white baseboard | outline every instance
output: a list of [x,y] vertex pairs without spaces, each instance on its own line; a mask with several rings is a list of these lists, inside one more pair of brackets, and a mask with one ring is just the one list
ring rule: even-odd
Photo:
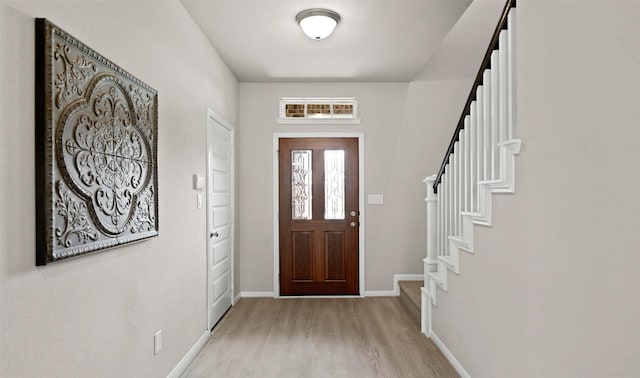
[[365,297],[381,297],[396,296],[399,295],[394,292],[396,291],[365,291],[364,294]]
[[202,335],[169,374],[167,377],[170,378],[178,378],[186,369],[209,339],[211,335],[209,331],[206,329]]
[[244,291],[240,293],[240,297],[244,298],[259,297],[269,297],[273,298],[275,293],[271,292],[256,292]]
[[401,281],[399,280],[416,281],[423,280],[424,278],[424,274],[420,273],[421,274],[394,274],[394,282]]
[[238,293],[234,298],[233,305],[235,305],[240,301],[242,297],[241,293]]
[[[424,280],[424,274],[394,274],[393,279],[393,285],[394,289],[390,291],[364,291],[364,297],[398,296],[400,295],[398,281],[402,280],[411,281],[419,281]],[[236,303],[239,299],[239,297],[245,298],[258,297],[274,297],[274,292],[245,292],[240,293],[236,300]],[[318,298],[326,298],[330,296],[318,296]],[[344,298],[347,296],[335,296],[338,298]],[[304,296],[300,298],[309,298],[312,296]]]
[[436,345],[442,352],[455,369],[460,376],[464,378],[468,378],[472,377],[469,374],[446,346],[432,330],[430,332],[430,337]]
[[[273,298],[274,296],[273,292],[241,292],[239,296],[236,297],[236,303],[242,298],[257,298],[266,297]],[[392,291],[365,291],[363,296],[366,297],[396,296],[398,296],[400,292]],[[358,298],[363,297],[358,295],[352,296],[339,296],[324,295],[320,296],[290,296],[278,297],[283,299],[292,298]]]
[[358,298],[362,298],[361,296],[357,295],[305,295],[301,296],[281,296],[277,298],[280,299],[284,299],[282,300],[293,299],[343,299],[348,298],[353,299]]

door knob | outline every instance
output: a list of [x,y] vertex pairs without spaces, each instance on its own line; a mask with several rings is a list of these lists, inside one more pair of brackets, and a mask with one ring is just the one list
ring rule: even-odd
[[210,235],[211,238],[215,236],[216,237],[220,236],[219,235],[217,231],[216,232],[212,232]]
[[351,222],[350,225],[350,227],[355,227],[359,224],[356,222]]
[[350,215],[354,217],[359,215],[359,212],[358,212],[354,210],[353,209],[350,213]]

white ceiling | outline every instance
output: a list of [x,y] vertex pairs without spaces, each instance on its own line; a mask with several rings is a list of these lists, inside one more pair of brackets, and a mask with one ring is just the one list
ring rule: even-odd
[[[180,0],[186,9],[236,76],[240,82],[320,81],[403,82],[411,81],[420,71],[429,57],[473,0],[235,0]],[[314,41],[304,35],[295,21],[296,13],[309,8],[328,8],[341,14],[341,22],[331,36],[324,40]]]

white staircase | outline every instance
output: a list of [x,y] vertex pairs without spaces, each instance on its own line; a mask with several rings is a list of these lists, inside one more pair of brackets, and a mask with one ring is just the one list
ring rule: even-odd
[[520,152],[521,141],[515,137],[516,124],[515,59],[515,0],[511,0],[506,3],[504,11],[475,82],[472,91],[438,175],[429,176],[424,181],[427,185],[427,257],[423,260],[425,277],[421,300],[421,329],[427,336],[431,336],[431,306],[436,306],[438,288],[447,291],[447,276],[449,270],[460,274],[459,256],[460,250],[474,253],[474,224],[492,226],[492,197],[494,193],[515,193],[515,155]]

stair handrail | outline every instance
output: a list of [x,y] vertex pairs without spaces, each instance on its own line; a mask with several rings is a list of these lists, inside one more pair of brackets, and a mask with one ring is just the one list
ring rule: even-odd
[[493,34],[486,52],[468,97],[462,113],[455,130],[446,153],[442,162],[433,186],[434,193],[438,193],[438,185],[440,184],[442,176],[445,172],[449,161],[449,157],[453,152],[455,143],[459,140],[460,133],[464,128],[465,118],[470,115],[471,105],[476,99],[477,89],[483,82],[484,71],[491,68],[491,56],[494,50],[499,49],[499,40],[500,32],[507,28],[508,15],[511,9],[516,7],[516,0],[507,0],[503,10],[499,21]]

